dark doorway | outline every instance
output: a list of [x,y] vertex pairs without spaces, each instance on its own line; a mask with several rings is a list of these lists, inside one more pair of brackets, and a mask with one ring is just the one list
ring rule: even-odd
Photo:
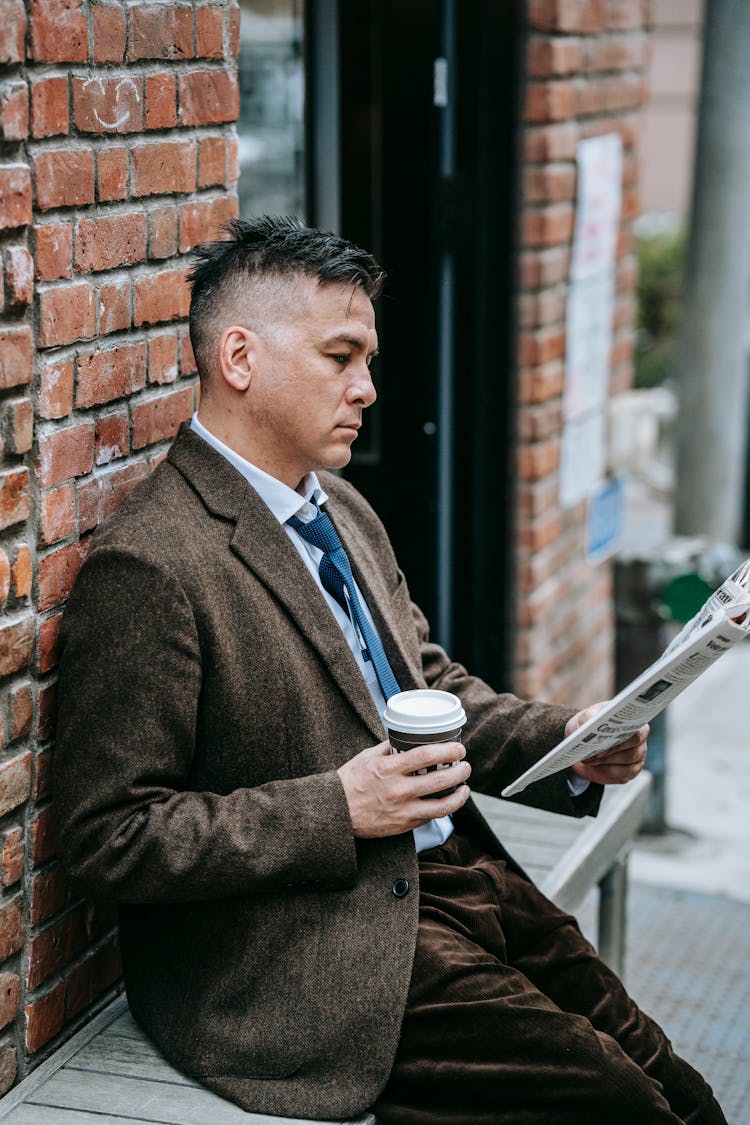
[[371,501],[387,527],[415,598],[452,654],[498,686],[508,685],[512,636],[510,547],[512,483],[511,428],[514,261],[516,136],[521,22],[516,4],[496,0],[359,0],[358,4],[338,3],[338,41],[340,233],[372,250],[389,273],[385,296],[379,301],[378,324],[382,355],[376,377],[379,395],[346,475]]

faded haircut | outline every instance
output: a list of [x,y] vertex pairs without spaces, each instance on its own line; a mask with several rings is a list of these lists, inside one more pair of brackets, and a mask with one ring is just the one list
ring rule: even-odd
[[319,283],[331,282],[358,287],[373,301],[378,295],[384,282],[385,273],[372,256],[352,243],[337,236],[307,227],[298,218],[264,216],[248,221],[233,219],[225,227],[228,237],[223,240],[201,245],[195,250],[196,260],[188,276],[192,289],[189,325],[191,341],[205,394],[212,371],[219,338],[232,319],[241,314],[241,323],[255,331],[263,331],[271,322],[293,316],[297,286],[305,278],[317,279]]

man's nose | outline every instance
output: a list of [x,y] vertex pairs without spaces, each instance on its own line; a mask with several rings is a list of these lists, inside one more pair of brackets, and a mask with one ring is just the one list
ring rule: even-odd
[[348,398],[352,402],[356,402],[361,403],[365,408],[371,405],[376,401],[377,395],[369,367],[364,364],[357,372],[356,377],[350,385]]

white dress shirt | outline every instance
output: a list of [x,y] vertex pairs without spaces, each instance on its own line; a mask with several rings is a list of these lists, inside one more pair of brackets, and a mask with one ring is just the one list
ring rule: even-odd
[[[296,491],[246,460],[208,431],[195,413],[191,421],[191,429],[229,461],[252,486],[283,527],[326,601],[349,646],[381,718],[381,722],[386,703],[371,660],[365,659],[359,633],[349,615],[323,585],[318,571],[323,552],[305,539],[286,522],[294,515],[304,522],[314,519],[318,508],[329,499],[322,489],[315,473],[306,474]],[[449,838],[453,830],[453,824],[449,815],[429,822],[414,830],[415,847],[418,852],[437,846]],[[355,586],[366,617],[377,634],[377,630],[362,592],[355,582]],[[386,731],[383,723],[384,738]]]

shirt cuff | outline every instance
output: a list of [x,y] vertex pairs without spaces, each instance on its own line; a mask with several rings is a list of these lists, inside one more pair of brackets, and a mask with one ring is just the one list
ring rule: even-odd
[[577,797],[584,793],[589,786],[590,782],[586,779],[573,774],[569,773],[566,780],[572,797]]

